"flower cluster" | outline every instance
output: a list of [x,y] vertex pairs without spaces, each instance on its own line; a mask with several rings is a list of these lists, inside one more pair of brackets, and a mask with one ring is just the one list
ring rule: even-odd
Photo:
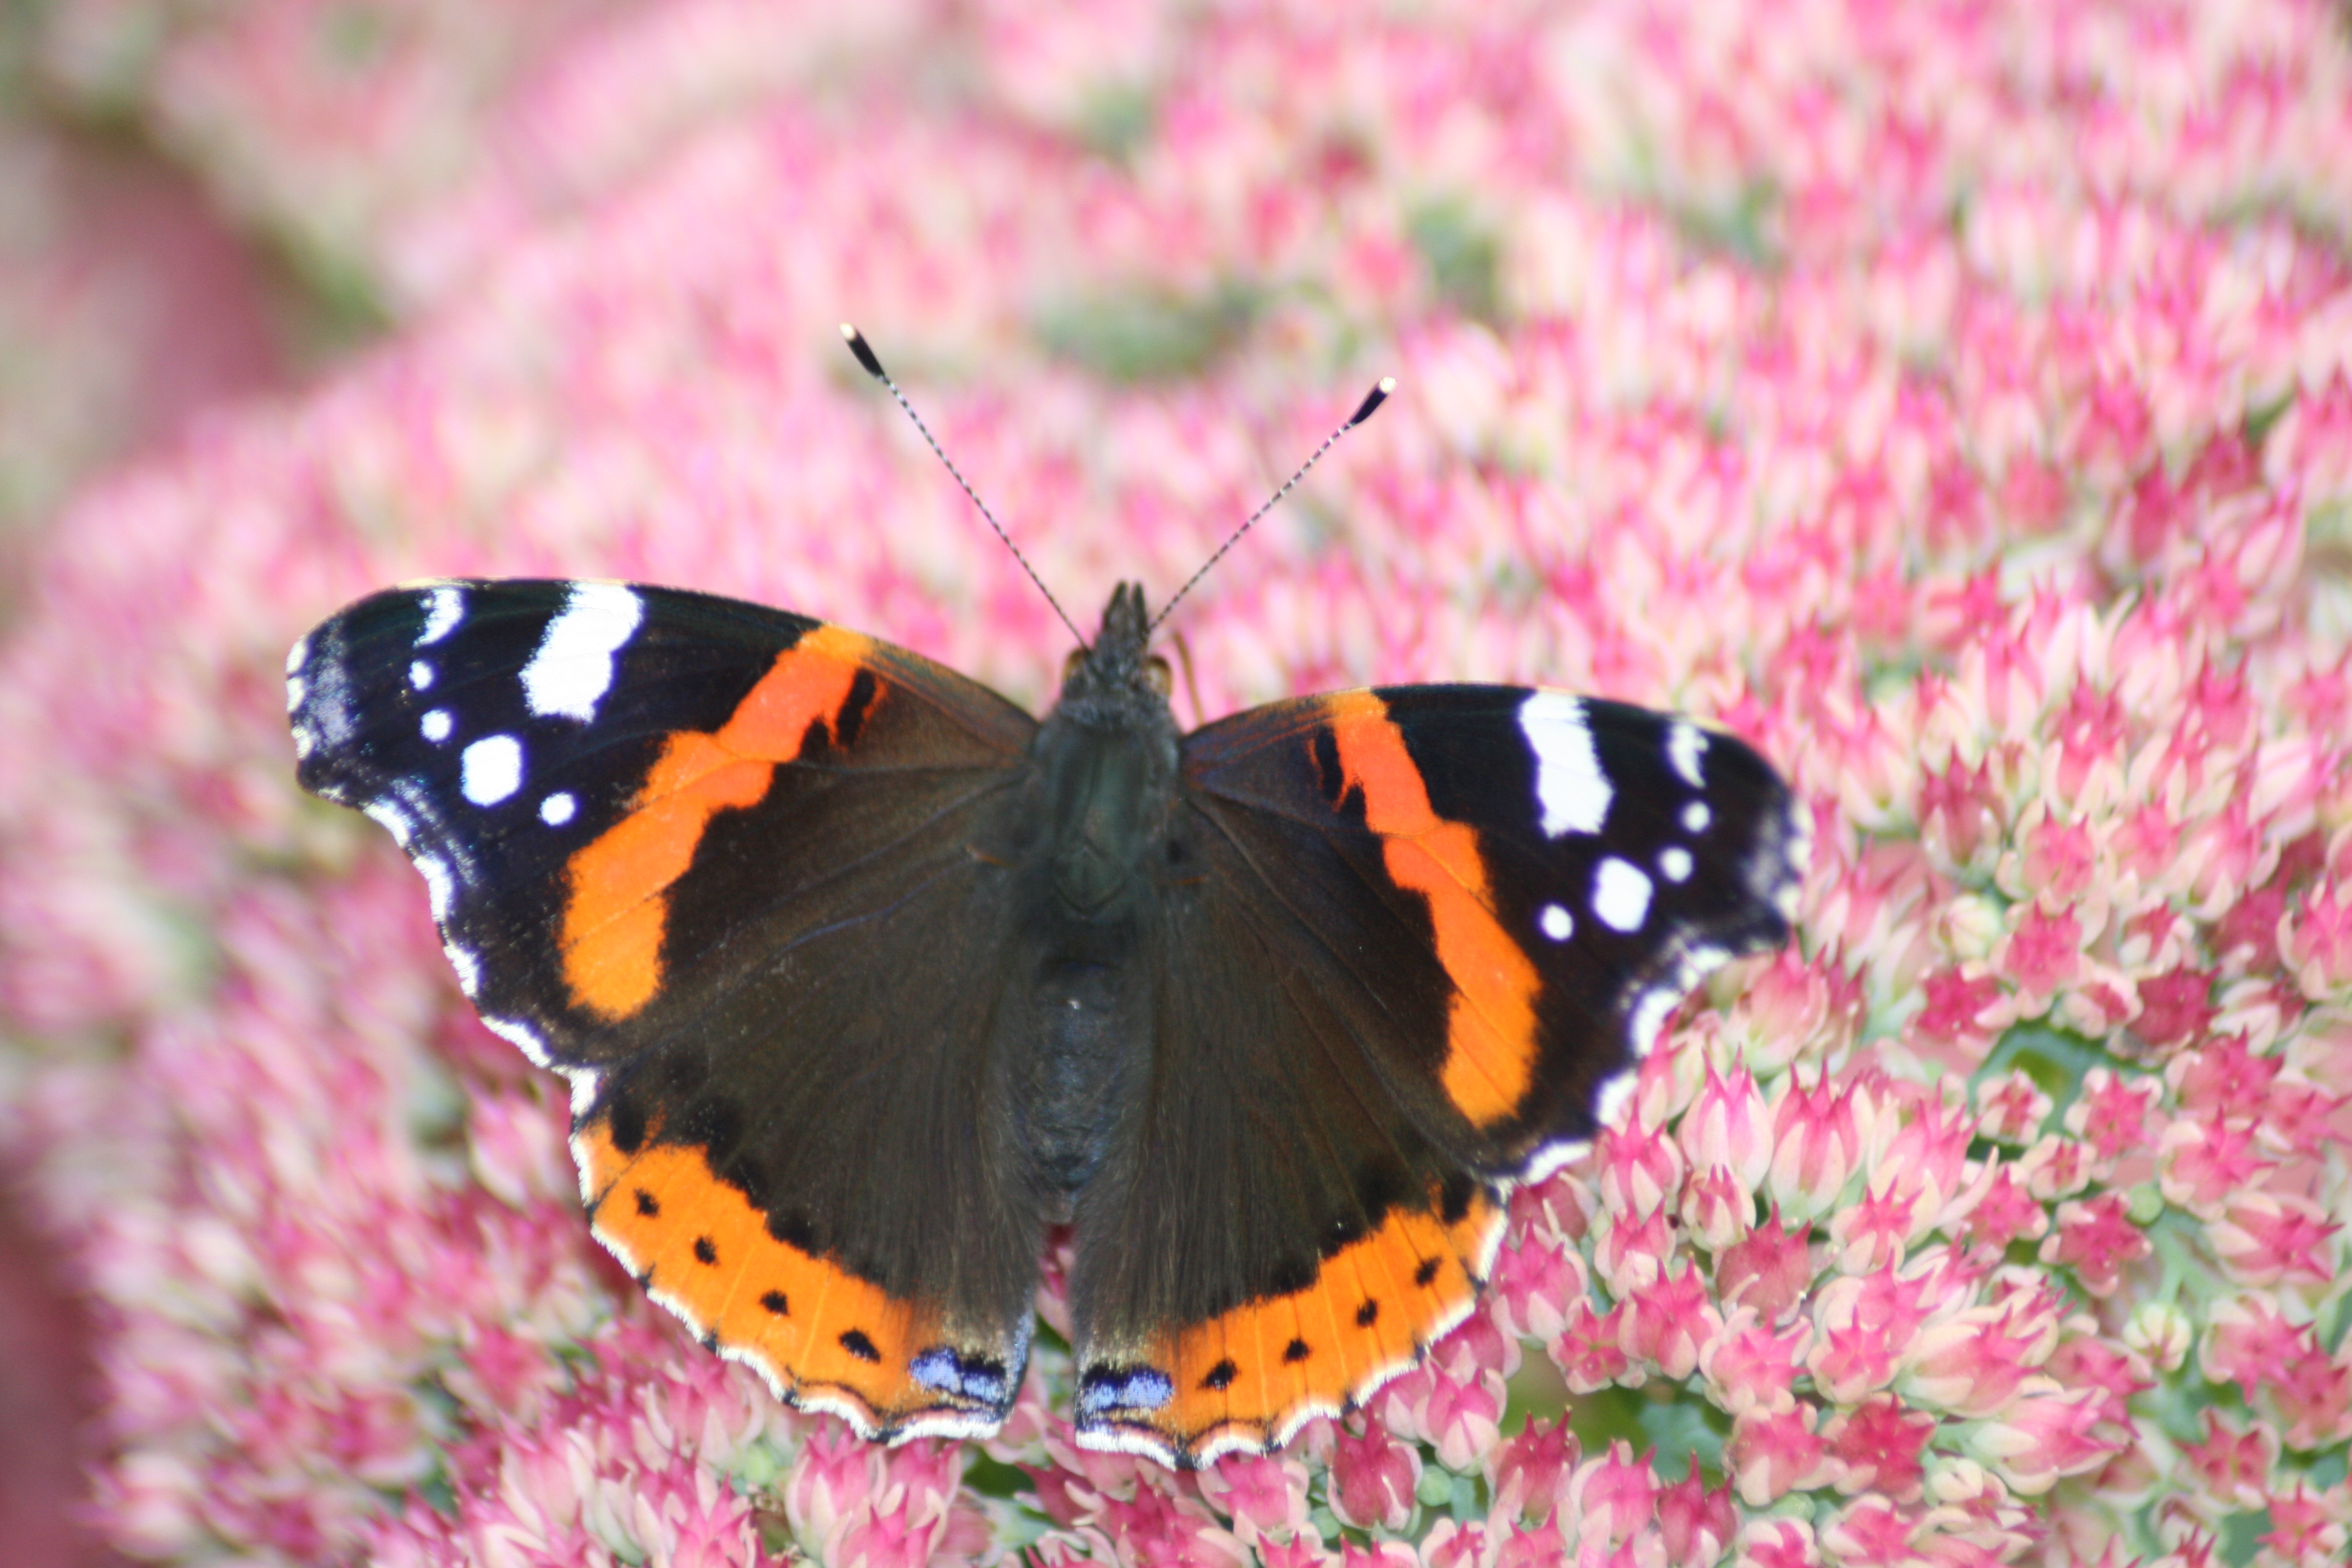
[[[903,4],[838,10],[702,0],[403,7],[68,0],[43,13],[35,58],[58,91],[121,100],[221,197],[331,275],[364,279],[406,324],[299,400],[222,413],[173,456],[92,488],[52,525],[0,659],[0,1126],[101,1317],[98,1526],[120,1551],[158,1560],[894,1564],[981,1560],[1473,1565],[2333,1565],[2352,1538],[2352,42],[2323,0],[1890,6],[1865,0],[1494,5],[1335,19],[1327,8]],[[1034,703],[1058,659],[1052,613],[837,346],[843,315],[865,325],[1047,581],[1082,598],[1123,575],[1172,589],[1383,372],[1402,390],[1186,602],[1187,720],[1328,685],[1439,679],[1532,680],[1700,713],[1746,735],[1788,772],[1818,829],[1795,946],[1723,973],[1664,1027],[1623,1112],[1580,1162],[1519,1192],[1481,1310],[1357,1413],[1192,1476],[1071,1444],[1068,1357],[1046,1336],[1007,1429],[984,1444],[879,1448],[794,1411],[677,1332],[588,1241],[551,1084],[478,1025],[446,973],[415,881],[373,826],[295,791],[278,671],[295,635],[362,591],[423,574],[557,573],[676,582],[790,605],[914,647]]]

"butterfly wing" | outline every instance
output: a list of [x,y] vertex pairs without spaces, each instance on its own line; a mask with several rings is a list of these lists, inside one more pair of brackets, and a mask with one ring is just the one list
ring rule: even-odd
[[1549,691],[1494,687],[1418,687],[1360,691],[1276,704],[1204,728],[1185,740],[1174,860],[1151,946],[1156,965],[1151,1064],[1078,1211],[1072,1302],[1081,1369],[1080,1439],[1188,1465],[1286,1441],[1309,1417],[1360,1401],[1468,1310],[1499,1236],[1507,1184],[1543,1173],[1587,1140],[1672,1006],[1715,963],[1783,942],[1805,855],[1804,822],[1783,784],[1750,748],[1688,721]]
[[[1027,1350],[1040,1220],[1012,1147],[996,990],[971,978],[1003,973],[1003,879],[988,877],[971,847],[1026,776],[1034,720],[983,688],[919,658],[805,617],[710,595],[611,584],[450,581],[384,592],[346,608],[299,643],[289,661],[289,703],[303,785],[383,822],[423,872],[453,964],[489,1026],[572,1080],[573,1148],[596,1233],[655,1296],[719,1351],[759,1367],[783,1395],[886,1436],[987,1431],[1009,1407]],[[914,1173],[948,1202],[914,1201]]]

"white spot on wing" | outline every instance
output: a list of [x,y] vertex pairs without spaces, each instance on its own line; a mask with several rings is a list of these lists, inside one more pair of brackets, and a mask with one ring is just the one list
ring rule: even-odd
[[1711,823],[1711,811],[1704,802],[1694,801],[1685,805],[1681,815],[1682,825],[1686,832],[1696,835],[1705,832]]
[[293,644],[287,657],[284,672],[289,676],[296,674],[307,660],[309,656],[309,639],[307,634]]
[[540,806],[539,815],[542,822],[551,826],[561,826],[572,820],[576,811],[576,799],[568,792],[559,792],[546,797]]
[[1669,847],[1661,852],[1659,858],[1660,869],[1668,880],[1677,883],[1686,880],[1692,873],[1694,862],[1688,851],[1679,847]]
[[446,584],[428,590],[425,622],[416,639],[415,646],[422,647],[437,642],[458,625],[465,612],[464,590],[454,584]]
[[445,942],[445,953],[457,973],[462,990],[469,998],[477,994],[479,983],[479,967],[478,960],[471,951],[455,942]]
[[430,663],[422,659],[413,660],[409,668],[408,678],[410,685],[418,691],[427,689],[435,683],[436,670]]
[[308,693],[308,681],[299,676],[290,676],[287,681],[287,711],[290,715],[299,710]]
[[461,756],[461,790],[467,799],[478,806],[489,806],[509,798],[520,786],[522,776],[522,751],[515,737],[502,734],[487,737],[467,746]]
[[1544,934],[1553,942],[1566,942],[1573,934],[1574,927],[1573,918],[1564,907],[1556,902],[1545,905],[1539,915],[1539,926]]
[[1630,933],[1640,930],[1646,919],[1654,889],[1651,878],[1629,862],[1614,856],[1603,859],[1597,868],[1592,896],[1592,910],[1604,923],[1621,932]]
[[529,710],[537,717],[562,715],[584,722],[593,718],[595,708],[611,685],[614,654],[635,632],[643,619],[643,602],[634,591],[622,584],[584,583],[572,585],[563,609],[551,623],[521,677]]
[[1668,739],[1669,759],[1676,773],[1696,789],[1704,786],[1701,761],[1708,744],[1705,732],[1686,720],[1675,720],[1670,726]]
[[570,1085],[570,1110],[575,1121],[584,1118],[593,1107],[600,1084],[599,1074],[593,1069],[567,1069]]
[[1614,793],[1602,771],[1582,701],[1562,693],[1540,690],[1530,695],[1519,709],[1519,725],[1537,760],[1537,788],[1544,833],[1554,838],[1571,830],[1591,835],[1601,831]]
[[444,710],[434,710],[425,713],[420,721],[420,732],[426,741],[436,743],[446,741],[453,731],[453,720],[449,712]]

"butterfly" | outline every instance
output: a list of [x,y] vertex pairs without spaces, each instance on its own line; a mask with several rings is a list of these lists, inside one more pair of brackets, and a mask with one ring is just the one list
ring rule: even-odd
[[1668,1014],[1707,969],[1788,939],[1808,827],[1786,784],[1749,745],[1691,720],[1543,689],[1495,685],[1392,686],[1282,700],[1181,731],[1139,585],[1120,584],[1043,721],[942,665],[838,626],[705,593],[610,582],[447,580],[387,589],[343,608],[296,644],[286,667],[299,783],[383,824],[421,870],[451,964],[487,1025],[571,1082],[572,1147],[596,1237],[712,1351],[756,1368],[783,1399],[887,1439],[995,1432],[1024,1382],[1047,1227],[1066,1225],[1076,1440],[1183,1468],[1285,1444],[1311,1418],[1358,1405],[1471,1310],[1500,1238],[1509,1190],[1551,1171],[1595,1135]]

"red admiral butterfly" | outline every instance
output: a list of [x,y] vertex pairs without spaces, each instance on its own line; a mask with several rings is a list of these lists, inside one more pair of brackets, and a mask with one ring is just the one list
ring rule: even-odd
[[1464,685],[1381,688],[1277,702],[1179,733],[1139,586],[1122,584],[1043,722],[946,668],[833,625],[705,594],[599,582],[446,581],[376,593],[320,624],[289,657],[289,702],[303,786],[383,823],[423,872],[452,963],[488,1026],[571,1079],[574,1152],[594,1234],[711,1349],[757,1367],[783,1397],[882,1437],[991,1433],[1012,1406],[1029,1352],[1044,1228],[1069,1224],[1077,1441],[1183,1466],[1285,1443],[1308,1418],[1360,1402],[1468,1312],[1499,1237],[1507,1189],[1546,1173],[1592,1136],[1668,1012],[1708,967],[1784,942],[1805,856],[1806,825],[1783,784],[1750,747],[1687,720],[1539,689]]

